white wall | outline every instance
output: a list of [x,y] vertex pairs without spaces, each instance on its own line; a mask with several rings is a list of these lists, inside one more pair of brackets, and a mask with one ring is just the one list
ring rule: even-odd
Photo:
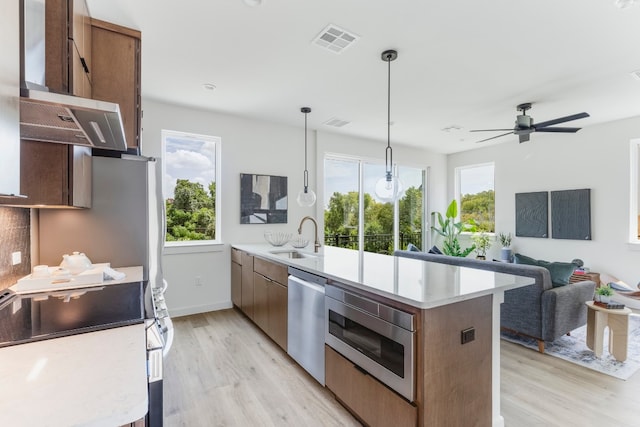
[[[163,103],[145,98],[142,140],[142,155],[161,157],[161,129],[167,129],[222,137],[221,181],[217,187],[221,200],[221,229],[222,246],[191,247],[181,250],[171,248],[166,250],[163,260],[164,275],[170,285],[166,297],[172,316],[183,315],[231,307],[230,294],[230,244],[262,242],[264,230],[270,229],[295,233],[302,216],[313,215],[321,221],[323,217],[321,202],[310,208],[300,208],[295,201],[298,191],[302,188],[304,164],[304,122],[302,114],[293,107],[291,113],[300,117],[300,127],[292,127]],[[239,224],[240,194],[240,173],[255,173],[288,176],[288,223],[275,225]],[[322,188],[317,185],[323,181],[323,162],[324,152],[351,154],[383,159],[385,144],[309,130],[308,141],[309,183],[321,200]],[[394,160],[412,166],[430,167],[433,190],[428,201],[438,208],[444,204],[446,171],[446,156],[430,154],[420,150],[394,145]],[[307,223],[302,231],[305,236],[312,237],[313,228]],[[203,285],[195,286],[198,277]],[[320,222],[320,239],[323,228]]]
[[[166,295],[168,305],[172,315],[182,315],[231,307],[230,290],[230,243],[262,242],[264,230],[270,229],[295,233],[300,219],[305,215],[313,214],[313,208],[300,208],[295,201],[298,191],[302,188],[304,164],[304,123],[302,114],[292,107],[292,113],[300,116],[301,127],[296,128],[162,103],[145,98],[143,106],[144,111],[142,141],[142,155],[161,157],[161,130],[166,129],[221,137],[221,181],[217,187],[221,203],[221,237],[223,244],[218,246],[192,247],[184,250],[166,249],[163,261],[164,275],[170,285]],[[272,175],[288,176],[288,224],[240,224],[240,173],[254,173]],[[315,139],[311,131],[308,140],[309,147],[310,185],[315,186],[313,166],[315,162]],[[198,276],[203,285],[195,286]]]
[[[640,281],[640,247],[628,244],[629,228],[630,171],[629,150],[630,140],[640,136],[640,117],[585,128],[573,135],[533,134],[530,142],[519,144],[514,137],[503,138],[504,142],[476,150],[450,155],[448,159],[448,190],[449,200],[454,196],[454,176],[456,167],[478,163],[495,162],[496,231],[515,233],[515,194],[523,192],[580,189],[591,188],[591,218],[592,240],[586,241],[515,237],[512,244],[513,250],[533,257],[553,261],[570,261],[575,258],[583,259],[586,266],[597,272],[609,274],[634,286]],[[498,258],[499,247],[494,246],[488,255]]]

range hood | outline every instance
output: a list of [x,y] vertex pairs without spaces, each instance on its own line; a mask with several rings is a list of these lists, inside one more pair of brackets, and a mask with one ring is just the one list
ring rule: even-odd
[[118,104],[38,90],[21,88],[20,107],[20,135],[22,139],[87,146],[103,149],[123,151],[127,150],[122,121]]
[[50,92],[45,85],[45,0],[22,0],[21,39],[21,78],[20,101],[20,135],[22,139],[87,146],[103,149],[125,151],[127,147],[119,105],[114,103]]

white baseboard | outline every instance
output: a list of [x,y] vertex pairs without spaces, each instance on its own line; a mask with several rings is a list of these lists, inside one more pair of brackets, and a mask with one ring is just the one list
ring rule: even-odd
[[170,309],[169,312],[171,317],[178,317],[207,312],[220,310],[225,309],[232,308],[232,303],[229,299],[229,301],[218,302],[213,304],[207,304],[187,307],[183,307],[174,309]]

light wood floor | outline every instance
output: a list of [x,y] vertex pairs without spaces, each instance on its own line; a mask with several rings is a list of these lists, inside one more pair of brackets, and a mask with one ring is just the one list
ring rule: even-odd
[[[213,427],[236,426],[360,426],[358,422],[334,400],[331,394],[316,382],[253,324],[236,310],[231,309],[174,319],[175,337],[172,349],[165,360],[164,397],[165,426]],[[502,340],[502,413],[507,427],[554,426],[640,427],[640,374],[636,373],[630,380],[624,381],[600,374],[550,356],[545,355]]]

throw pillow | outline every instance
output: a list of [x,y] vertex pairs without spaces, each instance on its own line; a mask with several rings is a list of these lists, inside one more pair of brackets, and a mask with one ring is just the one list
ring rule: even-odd
[[570,283],[569,279],[570,277],[576,269],[576,265],[572,263],[558,262],[550,262],[543,260],[539,260],[517,253],[514,256],[514,263],[545,267],[549,270],[553,287],[568,285]]
[[554,287],[567,285],[571,282],[569,280],[576,268],[575,264],[563,262],[545,262],[547,261],[539,261],[539,265],[548,269],[550,272],[552,283]]
[[538,266],[538,260],[532,258],[515,252],[514,257],[514,263],[519,264],[531,265]]

